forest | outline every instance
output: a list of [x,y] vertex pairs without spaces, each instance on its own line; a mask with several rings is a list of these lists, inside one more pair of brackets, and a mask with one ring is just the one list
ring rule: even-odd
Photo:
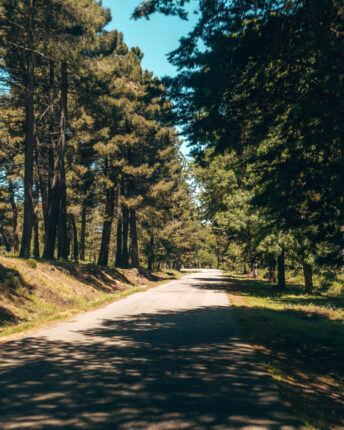
[[[342,286],[343,249],[344,129],[343,79],[344,73],[343,3],[338,0],[307,1],[303,0],[200,0],[197,4],[198,21],[194,29],[180,41],[180,46],[169,55],[169,61],[178,68],[178,75],[160,80],[140,65],[144,54],[139,48],[126,46],[122,33],[105,29],[111,18],[110,11],[94,0],[2,0],[0,8],[1,33],[0,160],[0,245],[2,254],[24,258],[68,260],[122,268],[197,267],[215,267],[265,277],[280,289],[285,289],[288,274],[303,273],[305,293],[312,294],[315,274],[320,287]],[[150,0],[138,3],[133,19],[148,18],[155,12],[187,18],[186,0]],[[182,135],[192,153],[191,162],[181,151]]]
[[162,263],[175,267],[191,264],[196,255],[200,238],[200,223],[189,183],[190,170],[180,150],[181,143],[173,124],[172,106],[160,81],[141,66],[142,53],[139,48],[127,48],[121,33],[104,29],[111,19],[110,12],[95,1],[5,1],[1,2],[2,45],[1,56],[2,89],[1,100],[1,222],[0,233],[2,248],[8,253],[18,254],[22,258],[34,258],[88,261],[102,266],[113,265],[120,268],[139,267],[141,259],[151,269]]
[[[107,9],[101,0],[0,0],[0,326],[2,391],[0,413],[8,428],[57,425],[61,428],[130,428],[211,428],[298,428],[295,419],[312,430],[343,429],[344,364],[344,0],[137,0],[131,12],[134,25],[155,19],[195,20],[195,25],[167,56],[176,72],[173,76],[159,77],[144,68],[144,51],[126,44],[126,33],[111,29],[117,1]],[[291,421],[278,411],[283,399],[289,403]]]

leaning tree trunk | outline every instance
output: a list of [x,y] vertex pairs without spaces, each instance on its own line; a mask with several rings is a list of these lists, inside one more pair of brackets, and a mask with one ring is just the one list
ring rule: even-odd
[[138,245],[137,233],[136,218],[136,213],[135,209],[131,209],[130,212],[130,225],[131,245],[131,263],[134,268],[139,268],[139,264]]
[[281,253],[278,257],[277,259],[278,273],[278,283],[277,285],[279,289],[284,289],[286,288],[285,275],[285,250],[283,249]]
[[34,34],[34,11],[33,0],[29,0],[28,36],[28,46],[30,50],[27,55],[26,97],[25,103],[26,117],[26,129],[25,152],[24,186],[24,214],[22,240],[21,241],[20,257],[25,258],[29,258],[30,254],[32,235],[32,231],[34,218],[32,190],[33,186],[33,159],[34,147],[35,127],[34,104],[34,79],[35,67],[34,63],[35,59],[33,50]]
[[122,249],[122,267],[124,268],[128,268],[129,266],[129,262],[128,243],[128,239],[129,219],[129,211],[127,207],[123,206],[122,212],[123,220],[123,228]]
[[106,203],[102,235],[101,246],[98,259],[98,265],[107,266],[108,262],[109,251],[109,247],[111,236],[111,231],[113,219],[114,212],[115,192],[112,186],[112,188],[106,190]]
[[312,266],[309,264],[303,263],[303,267],[305,286],[305,290],[307,294],[313,294],[313,289],[312,270]]
[[80,258],[83,262],[85,259],[86,239],[86,217],[87,213],[86,204],[84,201],[82,206],[81,223],[81,227],[80,246]]

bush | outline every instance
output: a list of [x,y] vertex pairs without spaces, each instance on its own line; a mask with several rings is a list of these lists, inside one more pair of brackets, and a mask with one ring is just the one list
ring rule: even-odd
[[27,265],[32,268],[35,269],[37,268],[37,261],[35,259],[31,258],[27,259],[29,260],[26,260]]

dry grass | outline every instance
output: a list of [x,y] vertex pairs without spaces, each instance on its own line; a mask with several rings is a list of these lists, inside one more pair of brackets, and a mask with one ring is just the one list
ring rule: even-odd
[[126,270],[122,269],[106,268],[90,265],[65,262],[38,262],[16,258],[0,257],[0,338],[55,320],[68,317],[72,315],[107,303],[167,280],[174,279],[183,274],[174,272],[168,273],[141,273],[135,269]]

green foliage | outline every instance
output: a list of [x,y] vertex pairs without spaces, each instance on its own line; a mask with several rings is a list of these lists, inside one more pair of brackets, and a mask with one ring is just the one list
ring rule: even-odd
[[[111,19],[109,11],[96,0],[38,0],[34,2],[6,0],[1,5],[2,38],[1,63],[6,90],[0,97],[0,198],[0,246],[9,252],[17,253],[23,218],[23,184],[27,195],[34,198],[25,208],[33,227],[34,247],[28,244],[27,252],[39,258],[44,244],[44,256],[49,259],[58,258],[88,261],[94,263],[115,264],[115,256],[122,243],[115,243],[115,230],[120,230],[120,238],[127,246],[127,261],[118,263],[122,267],[134,266],[133,254],[136,246],[136,260],[142,252],[141,264],[148,264],[147,240],[152,234],[157,238],[154,253],[155,264],[168,261],[172,265],[191,264],[196,254],[200,226],[179,151],[180,143],[173,128],[171,104],[167,98],[164,86],[153,74],[141,68],[143,54],[138,47],[130,48],[124,43],[123,35],[117,31],[106,31],[105,26]],[[29,63],[33,78],[33,87],[27,88]],[[31,146],[27,144],[28,124],[32,125]],[[32,173],[34,179],[26,184],[23,179]],[[29,111],[34,113],[28,123],[27,116]],[[172,204],[166,204],[171,192]],[[17,29],[25,29],[24,36]],[[24,152],[30,147],[32,153]]]
[[[344,237],[342,227],[344,200],[341,190],[344,183],[343,168],[343,79],[344,73],[343,18],[340,2],[328,0],[321,1],[277,2],[266,0],[253,7],[251,1],[234,0],[230,2],[198,2],[199,22],[189,35],[181,40],[180,47],[170,54],[170,61],[179,68],[178,77],[169,80],[170,94],[176,103],[177,114],[199,163],[202,167],[196,175],[203,186],[201,200],[206,209],[204,214],[220,235],[227,234],[228,242],[235,241],[243,246],[243,253],[253,266],[258,259],[272,270],[277,256],[286,250],[289,258],[305,268],[305,281],[311,291],[310,267],[331,267],[334,272],[343,266]],[[175,14],[185,11],[183,2],[175,1],[151,0],[138,6],[135,17],[147,16],[155,12]],[[207,151],[208,147],[215,148],[213,152]]]
[[216,255],[204,249],[200,249],[197,254],[197,257],[200,267],[205,268],[216,268],[217,264],[217,262]]

